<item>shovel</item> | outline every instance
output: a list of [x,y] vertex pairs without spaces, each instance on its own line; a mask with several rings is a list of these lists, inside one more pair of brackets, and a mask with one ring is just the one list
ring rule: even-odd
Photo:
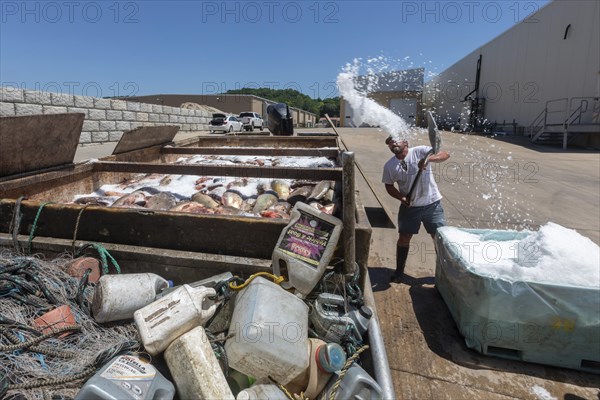
[[[428,122],[428,127],[429,139],[432,150],[430,150],[425,158],[421,160],[425,162],[424,168],[426,166],[427,160],[427,156],[437,154],[441,147],[442,143],[441,138],[431,111],[427,112]],[[412,195],[415,188],[420,178],[423,169],[419,169],[415,178],[406,197],[410,207],[412,200]]]

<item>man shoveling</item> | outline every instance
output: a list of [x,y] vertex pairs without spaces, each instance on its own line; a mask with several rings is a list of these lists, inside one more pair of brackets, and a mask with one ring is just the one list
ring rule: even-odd
[[[445,151],[435,152],[434,148],[427,146],[417,146],[410,149],[407,141],[398,141],[389,136],[385,142],[394,155],[384,166],[382,181],[385,185],[387,193],[401,202],[398,217],[398,224],[399,238],[397,244],[396,270],[390,278],[390,282],[398,283],[402,281],[405,266],[408,255],[410,241],[413,235],[419,233],[421,222],[433,238],[438,228],[445,225],[445,217],[441,202],[441,196],[431,170],[430,162],[438,163],[446,160],[451,156]],[[398,188],[393,185],[397,182]],[[439,146],[439,136],[437,144]]]

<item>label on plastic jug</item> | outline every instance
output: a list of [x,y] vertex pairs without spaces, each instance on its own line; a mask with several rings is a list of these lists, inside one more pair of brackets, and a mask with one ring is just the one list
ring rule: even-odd
[[137,400],[145,399],[145,395],[148,391],[156,374],[156,370],[151,364],[143,362],[138,358],[126,355],[122,355],[115,360],[100,376],[111,381],[129,392],[130,395]]
[[292,225],[287,230],[278,247],[283,253],[317,267],[330,240],[335,226],[315,216],[299,210],[300,218]]

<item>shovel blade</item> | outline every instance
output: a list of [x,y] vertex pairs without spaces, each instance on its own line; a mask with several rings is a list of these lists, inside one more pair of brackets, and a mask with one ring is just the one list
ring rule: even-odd
[[431,110],[427,114],[428,122],[428,126],[429,140],[434,154],[437,154],[441,147],[442,143],[440,134],[437,128],[437,125],[434,119]]

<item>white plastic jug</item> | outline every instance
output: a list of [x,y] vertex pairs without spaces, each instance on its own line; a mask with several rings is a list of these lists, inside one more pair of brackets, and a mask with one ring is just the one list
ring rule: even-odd
[[276,385],[270,384],[259,384],[243,390],[237,395],[236,400],[281,400],[287,398],[284,392],[279,389]]
[[[193,288],[185,284],[183,286],[173,291],[134,313],[134,319],[146,351],[152,355],[156,355],[165,350],[176,338],[198,326],[202,326],[211,318],[215,311],[217,305],[206,298],[216,294],[214,289],[203,287]],[[206,303],[212,304],[209,308]]]
[[257,277],[237,295],[228,335],[234,335],[224,343],[230,367],[257,379],[265,379],[270,376],[279,383],[285,385],[306,369],[309,363],[308,344],[308,306],[300,299],[284,290],[276,284],[265,279]]
[[108,275],[101,276],[96,287],[92,304],[92,312],[95,320],[100,323],[128,319],[132,318],[135,311],[153,302],[158,293],[169,286],[168,281],[155,274],[149,273],[138,273],[134,274]]
[[203,327],[199,326],[184,334],[171,343],[164,353],[164,357],[172,376],[175,381],[179,397],[183,399],[224,399],[233,400],[234,396],[231,391]]
[[303,202],[297,202],[292,210],[290,222],[283,230],[274,249],[272,257],[274,275],[285,275],[288,280],[281,285],[286,289],[295,288],[298,296],[304,298],[310,293],[321,278],[333,255],[342,229],[342,221],[335,217],[321,212]]

